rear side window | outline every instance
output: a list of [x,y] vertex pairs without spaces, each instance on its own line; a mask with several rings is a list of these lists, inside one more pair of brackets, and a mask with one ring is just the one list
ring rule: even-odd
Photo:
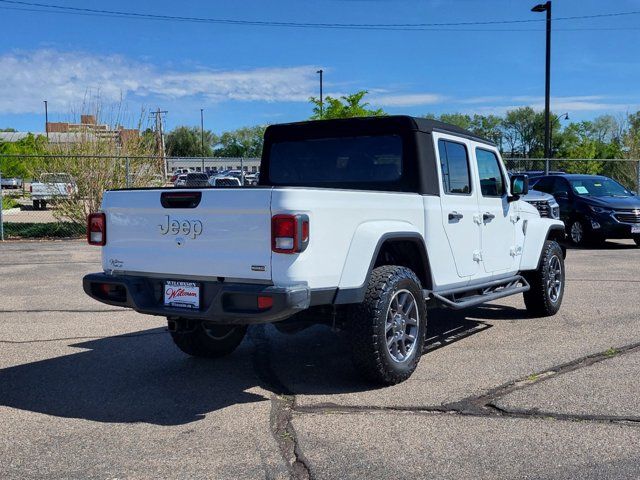
[[402,175],[403,155],[403,143],[400,135],[381,135],[379,136],[366,136],[308,139],[276,142],[272,144],[269,157],[269,177],[272,184],[279,185],[320,186],[339,185],[391,184],[399,181]]
[[498,158],[494,152],[477,148],[476,155],[481,188],[481,192],[484,197],[502,197],[506,191],[504,179]]
[[443,189],[444,193],[449,194],[469,194],[471,190],[468,156],[466,147],[462,144],[442,139],[438,141],[438,148],[442,175]]

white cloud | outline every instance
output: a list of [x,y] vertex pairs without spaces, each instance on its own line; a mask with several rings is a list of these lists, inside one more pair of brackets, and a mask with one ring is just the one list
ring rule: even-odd
[[119,55],[98,56],[80,52],[62,52],[54,50],[37,50],[29,52],[16,52],[0,55],[0,111],[6,113],[33,113],[42,111],[42,100],[47,99],[52,110],[65,111],[82,101],[88,92],[95,94],[99,92],[101,98],[107,101],[116,101],[133,97],[183,100],[189,97],[202,97],[213,103],[226,100],[253,101],[306,101],[317,89],[316,66],[279,67],[236,70],[194,69],[190,71],[164,70],[152,64],[134,61]]
[[[317,67],[309,65],[231,70],[219,70],[195,67],[183,70],[162,68],[149,62],[136,61],[121,55],[97,55],[84,52],[63,52],[51,49],[17,51],[0,55],[0,114],[41,113],[43,100],[48,100],[50,110],[58,113],[71,111],[97,95],[105,102],[136,101],[150,105],[162,104],[173,101],[185,104],[196,101],[199,105],[227,101],[307,102],[309,97],[317,95]],[[502,114],[508,110],[522,106],[530,106],[539,110],[544,108],[543,96],[485,96],[455,97],[436,92],[405,92],[383,87],[371,87],[366,101],[377,107],[390,108],[404,108],[437,105],[447,111]],[[605,95],[576,95],[552,97],[552,109],[556,112],[616,112],[638,109],[639,98],[616,98]],[[337,92],[328,95],[338,97],[343,93]],[[360,88],[352,86],[353,92]]]

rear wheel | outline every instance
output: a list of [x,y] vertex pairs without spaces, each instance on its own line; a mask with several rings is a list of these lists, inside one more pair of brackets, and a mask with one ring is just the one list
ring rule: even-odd
[[426,307],[420,283],[414,272],[407,268],[398,266],[382,266],[373,270],[363,303],[354,307],[352,316],[349,320],[349,334],[354,364],[365,377],[376,383],[390,385],[399,383],[409,378],[417,366],[422,353],[426,328]]
[[551,316],[556,314],[560,308],[563,299],[565,280],[565,270],[562,250],[560,246],[556,241],[548,240],[544,245],[539,265],[537,270],[530,272],[525,272],[525,277],[531,286],[530,290],[524,293],[524,301],[528,312],[533,315],[538,316]]
[[247,325],[219,325],[209,324],[205,322],[197,322],[191,330],[183,330],[171,331],[171,337],[178,348],[186,354],[197,357],[214,358],[222,357],[231,353],[240,345],[246,333],[247,329]]

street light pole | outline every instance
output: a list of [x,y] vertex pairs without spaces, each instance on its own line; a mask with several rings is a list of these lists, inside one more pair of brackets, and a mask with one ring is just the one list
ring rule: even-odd
[[[556,121],[558,125],[559,124],[561,119],[568,120],[569,120],[569,116],[568,111],[567,113],[563,113],[563,114],[558,116],[554,114],[554,119],[553,124],[551,130],[550,139],[550,143],[552,146],[552,139],[553,127],[556,127]],[[553,157],[553,148],[551,148],[551,154]]]
[[315,72],[319,74],[320,98],[320,117],[322,120],[323,116],[323,70],[321,69]]
[[49,139],[48,120],[48,104],[47,100],[44,101],[45,113],[45,129],[47,141]]
[[548,0],[546,3],[537,5],[532,8],[532,12],[546,12],[546,52],[545,75],[545,140],[544,144],[545,166],[545,174],[548,174],[549,170],[549,160],[551,153],[551,145],[550,110],[550,78],[551,36],[552,2]]
[[203,119],[203,110],[201,107],[200,111],[201,115],[201,146],[202,166],[202,171],[204,174],[205,168],[205,162],[204,158],[205,154],[204,145],[204,140]]

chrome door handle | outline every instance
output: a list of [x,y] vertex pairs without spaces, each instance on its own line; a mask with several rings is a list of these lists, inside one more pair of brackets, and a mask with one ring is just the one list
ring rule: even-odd
[[463,218],[463,214],[461,214],[455,211],[448,213],[448,217],[449,221],[457,221]]
[[483,215],[483,221],[487,222],[493,220],[495,217],[495,215],[488,212],[485,212]]

